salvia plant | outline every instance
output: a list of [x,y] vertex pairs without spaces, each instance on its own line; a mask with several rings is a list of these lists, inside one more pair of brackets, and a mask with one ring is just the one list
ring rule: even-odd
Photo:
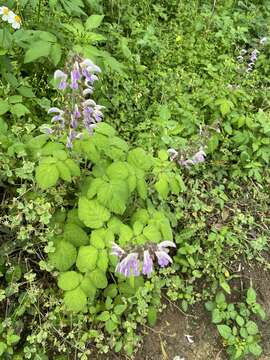
[[103,106],[97,105],[93,99],[89,98],[94,90],[94,82],[99,79],[95,74],[101,72],[100,68],[89,59],[83,59],[78,56],[74,56],[70,62],[66,64],[64,71],[57,69],[54,74],[54,79],[56,80],[58,89],[63,93],[63,99],[61,107],[53,107],[48,110],[48,114],[53,114],[52,120],[52,126],[48,127],[43,127],[46,133],[58,135],[60,137],[67,133],[66,148],[72,149],[74,140],[82,138],[84,128],[91,135],[93,134],[93,130],[103,117],[102,110]]

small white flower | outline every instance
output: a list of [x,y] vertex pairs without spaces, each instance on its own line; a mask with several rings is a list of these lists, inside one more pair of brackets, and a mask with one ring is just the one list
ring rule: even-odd
[[21,18],[17,15],[14,14],[14,12],[11,16],[11,20],[13,21],[10,22],[13,28],[15,29],[19,29],[21,26]]

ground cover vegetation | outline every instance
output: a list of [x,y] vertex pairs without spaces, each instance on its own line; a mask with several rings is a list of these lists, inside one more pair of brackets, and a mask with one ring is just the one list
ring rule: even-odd
[[0,359],[91,359],[99,352],[112,359],[116,352],[132,358],[143,338],[144,331],[154,326],[165,305],[163,299],[174,302],[186,313],[195,303],[204,302],[209,318],[215,323],[230,360],[262,355],[259,319],[265,320],[265,312],[258,300],[251,276],[248,286],[237,291],[230,284],[239,281],[242,262],[254,262],[269,270],[269,166],[270,156],[269,93],[270,13],[268,1],[207,1],[59,0],[9,0],[0,7],[0,189],[1,201],[0,220]]

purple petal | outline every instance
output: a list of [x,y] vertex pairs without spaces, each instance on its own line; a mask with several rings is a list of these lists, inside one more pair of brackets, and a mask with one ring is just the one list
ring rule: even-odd
[[116,270],[118,272],[122,274],[126,277],[131,276],[129,275],[135,276],[139,276],[140,274],[140,264],[138,258],[138,253],[130,253],[117,265]]
[[153,263],[152,259],[148,250],[144,251],[144,259],[143,263],[142,272],[143,274],[148,276],[152,273],[153,269]]
[[115,243],[114,244],[113,242],[112,247],[111,255],[116,255],[114,256],[120,257],[124,255],[125,253],[125,251],[119,246]]
[[158,260],[158,265],[159,263],[160,267],[164,267],[168,265],[170,263],[172,263],[172,260],[170,256],[164,251],[156,251],[155,254]]

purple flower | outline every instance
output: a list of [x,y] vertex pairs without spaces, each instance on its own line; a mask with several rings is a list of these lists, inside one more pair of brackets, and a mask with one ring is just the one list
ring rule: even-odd
[[251,54],[250,60],[253,64],[257,59],[257,55],[259,54],[259,51],[256,49],[255,48]]
[[149,276],[152,273],[153,269],[153,261],[148,250],[145,250],[144,253],[143,265],[142,270],[142,274]]
[[125,251],[119,246],[115,243],[113,243],[112,248],[111,255],[114,255],[120,258],[124,255],[125,255]]
[[140,274],[140,264],[138,258],[138,253],[130,253],[119,263],[118,264],[116,268],[116,272],[118,272],[122,274],[126,277],[131,276],[139,276]]
[[48,110],[48,114],[55,113],[59,113],[57,114],[63,115],[64,113],[64,111],[56,107],[53,107]]
[[62,71],[60,70],[56,70],[54,74],[54,79],[60,81],[58,85],[58,87],[61,91],[62,90],[66,89],[67,85],[67,79],[68,75]]
[[80,81],[81,77],[81,75],[78,62],[76,61],[74,64],[73,70],[71,72],[71,85],[70,85],[73,90],[77,90],[79,86],[78,83]]
[[166,251],[162,250],[158,251],[155,251],[155,254],[158,260],[158,265],[159,263],[160,267],[164,267],[168,265],[170,263],[172,263],[172,259],[171,258],[167,253]]
[[166,240],[167,241],[164,241],[158,244],[158,248],[161,250],[163,250],[167,251],[167,249],[165,248],[169,247],[173,247],[175,248],[176,246],[174,242]]
[[193,159],[192,159],[194,164],[203,162],[205,161],[205,157],[206,155],[204,151],[202,150],[198,151],[193,157]]
[[86,59],[80,63],[80,65],[82,69],[86,69],[89,73],[100,73],[101,71],[102,70],[89,59]]

